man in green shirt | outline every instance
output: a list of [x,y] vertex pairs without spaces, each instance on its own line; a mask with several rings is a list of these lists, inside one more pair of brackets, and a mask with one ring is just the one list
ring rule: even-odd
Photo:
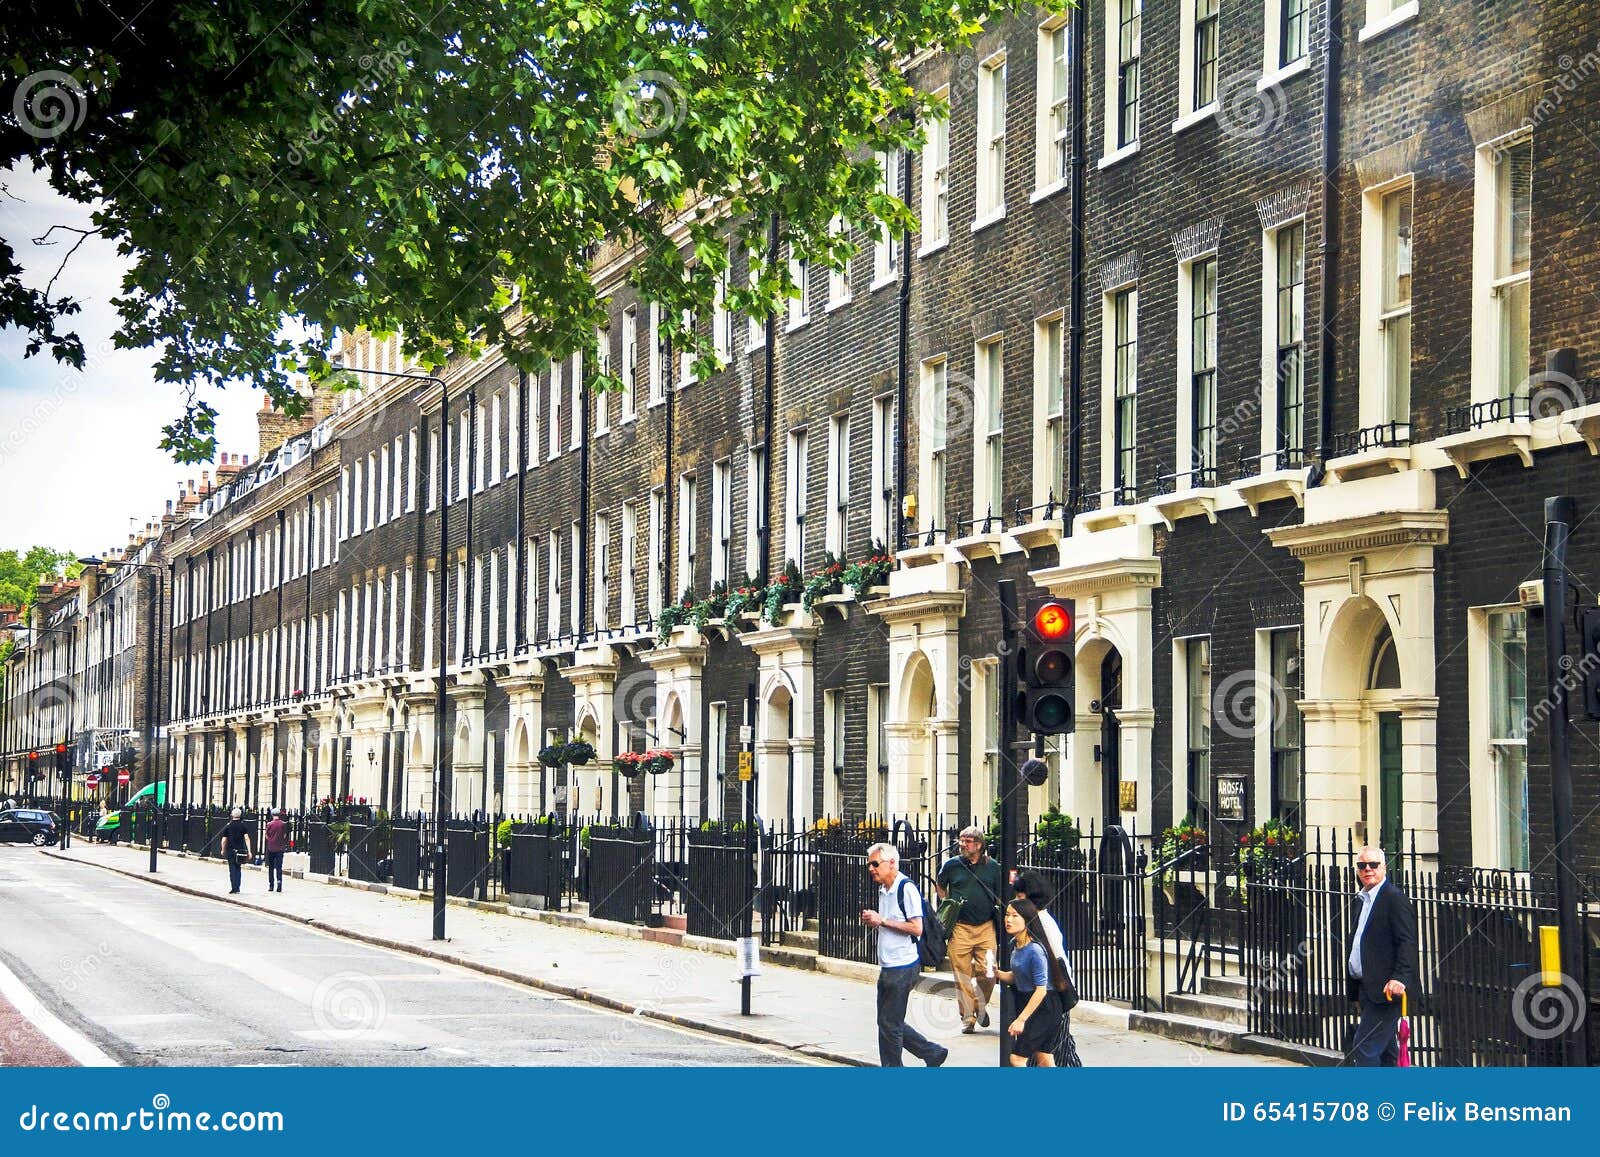
[[964,1034],[989,1025],[988,1002],[996,984],[990,967],[997,945],[995,922],[1000,909],[1002,882],[1000,865],[986,854],[984,833],[976,826],[968,826],[959,834],[960,854],[947,860],[940,869],[936,881],[941,898],[957,897],[961,902],[957,923],[949,939],[949,956],[952,964]]

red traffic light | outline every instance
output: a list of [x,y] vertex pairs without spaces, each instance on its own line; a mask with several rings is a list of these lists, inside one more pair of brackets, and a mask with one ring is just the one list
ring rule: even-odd
[[1041,638],[1049,640],[1060,639],[1069,635],[1072,628],[1072,617],[1066,606],[1060,603],[1052,602],[1044,604],[1037,609],[1034,616],[1034,629]]
[[57,743],[55,746],[55,753],[60,754],[65,753],[67,749],[67,745],[64,743]]
[[35,750],[30,750],[28,757],[31,760],[38,760],[38,752]]

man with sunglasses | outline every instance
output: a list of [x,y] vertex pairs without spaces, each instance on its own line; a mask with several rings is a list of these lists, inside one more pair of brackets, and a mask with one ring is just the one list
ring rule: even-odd
[[1001,866],[987,855],[983,830],[970,825],[959,834],[960,854],[947,860],[939,870],[936,882],[941,898],[954,897],[961,902],[948,947],[964,1034],[990,1025],[987,1007],[995,985],[993,977],[986,975],[988,962],[998,950],[995,922],[999,914],[1002,879]]
[[1393,1067],[1398,1061],[1397,1029],[1402,1007],[1400,999],[1409,989],[1417,988],[1418,966],[1416,917],[1409,899],[1393,884],[1386,881],[1385,853],[1379,848],[1368,846],[1359,849],[1356,862],[1360,909],[1350,942],[1347,987],[1350,1000],[1359,1005],[1360,1017],[1346,1053],[1346,1063],[1366,1067]]
[[861,923],[878,930],[877,951],[880,970],[877,986],[877,1013],[880,1059],[882,1067],[903,1067],[902,1050],[907,1051],[931,1068],[944,1064],[949,1050],[928,1040],[917,1029],[904,1023],[909,1000],[921,971],[917,940],[922,934],[922,898],[915,884],[899,871],[898,849],[890,843],[877,843],[868,848],[867,871],[878,888],[878,907],[861,911]]

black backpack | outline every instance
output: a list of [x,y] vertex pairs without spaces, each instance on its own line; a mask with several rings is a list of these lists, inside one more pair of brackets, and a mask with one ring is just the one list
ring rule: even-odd
[[[919,913],[922,921],[922,935],[916,938],[920,964],[923,969],[938,970],[942,965],[947,953],[947,939],[942,923],[938,920],[937,911],[929,908],[926,899],[922,897],[922,907]],[[910,882],[907,878],[897,886],[896,896],[903,918],[909,920],[911,915],[906,912],[903,895],[904,889]]]

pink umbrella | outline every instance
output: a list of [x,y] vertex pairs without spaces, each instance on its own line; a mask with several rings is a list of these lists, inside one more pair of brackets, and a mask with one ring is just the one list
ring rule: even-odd
[[1407,999],[1406,994],[1402,992],[1402,1014],[1397,1026],[1398,1053],[1397,1062],[1397,1067],[1411,1067],[1410,1039],[1411,1035],[1411,1027],[1407,1010]]

